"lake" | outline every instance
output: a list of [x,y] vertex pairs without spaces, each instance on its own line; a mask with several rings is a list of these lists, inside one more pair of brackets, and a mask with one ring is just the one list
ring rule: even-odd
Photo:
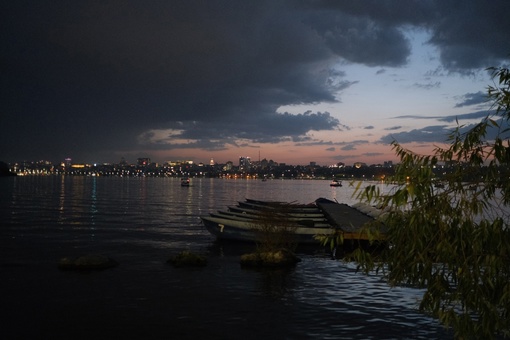
[[[421,290],[405,287],[390,288],[380,275],[365,275],[356,272],[356,265],[333,259],[320,248],[297,252],[302,261],[293,269],[257,270],[241,268],[239,256],[254,249],[251,245],[225,244],[217,243],[201,224],[199,217],[248,198],[308,203],[322,197],[350,204],[357,202],[352,196],[354,188],[344,181],[344,187],[329,187],[329,181],[313,180],[274,180],[192,179],[190,187],[181,187],[177,178],[124,178],[110,177],[35,176],[28,177],[0,178],[0,263],[3,319],[0,333],[6,339],[324,339],[408,339],[453,338],[435,320],[417,311]],[[102,253],[121,263],[118,267],[102,271],[88,272],[60,271],[56,266],[61,257],[86,255],[90,253]],[[183,249],[206,255],[209,264],[202,268],[176,268],[165,262]]]

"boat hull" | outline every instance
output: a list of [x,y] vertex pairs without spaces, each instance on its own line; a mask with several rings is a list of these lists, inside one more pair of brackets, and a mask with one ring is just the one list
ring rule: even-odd
[[[294,218],[323,218],[324,216],[317,208],[317,212],[300,212],[292,211],[288,213],[287,212],[283,212],[286,216]],[[251,209],[238,206],[229,206],[228,209],[232,212],[242,213],[254,215],[260,215],[262,211],[262,210]],[[277,212],[276,209],[275,212]]]
[[[201,218],[204,225],[209,232],[221,240],[231,240],[251,242],[257,242],[260,237],[260,232],[255,221],[246,221],[232,220],[208,216],[203,216]],[[314,235],[328,235],[333,233],[336,229],[329,227],[310,227],[312,228],[296,226],[298,227],[292,228],[291,234],[292,240],[299,244],[319,244]]]
[[[364,230],[364,226],[374,221],[377,217],[373,207],[361,206],[350,206],[322,198],[315,200],[315,205],[318,212],[299,212],[286,209],[277,209],[282,203],[264,202],[250,202],[250,204],[262,205],[274,205],[276,208],[258,210],[250,209],[245,206],[228,207],[230,211],[220,211],[200,218],[208,231],[219,239],[257,242],[264,232],[260,231],[259,225],[280,225],[288,230],[290,240],[300,244],[320,244],[315,238],[316,235],[329,235],[339,232],[344,240],[367,241],[371,240],[371,236]],[[382,231],[380,241],[385,239],[384,230]]]
[[290,213],[318,213],[320,212],[317,206],[313,205],[302,205],[289,203],[271,202],[267,202],[251,200],[249,202],[248,200],[245,202],[238,202],[238,206],[242,208],[250,209],[255,210],[269,210],[284,211]]
[[[217,217],[228,218],[228,216],[230,216],[248,219],[253,219],[263,215],[241,213],[229,211],[219,211],[215,214],[222,216],[215,216]],[[319,217],[306,217],[302,216],[300,217],[288,217],[288,220],[293,221],[299,221],[303,220],[312,221],[316,223],[327,223],[327,219],[323,216]],[[212,214],[210,215],[214,214],[216,213],[210,213]]]

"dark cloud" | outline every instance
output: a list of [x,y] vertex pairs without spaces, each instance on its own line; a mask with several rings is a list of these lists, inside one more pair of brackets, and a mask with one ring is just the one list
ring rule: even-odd
[[356,146],[357,145],[353,144],[350,143],[346,145],[342,147],[341,146],[341,150],[346,151],[356,150]]
[[440,121],[452,123],[457,121],[468,120],[478,120],[482,119],[486,117],[490,114],[490,111],[479,111],[475,112],[458,115],[453,115],[440,117],[436,118]]
[[455,107],[462,107],[476,105],[483,104],[487,103],[488,100],[487,93],[486,93],[479,91],[480,92],[473,93],[469,93],[465,94],[462,98],[460,98],[462,101],[456,104]]
[[323,0],[319,2],[326,8],[333,9],[358,17],[365,17],[385,25],[423,25],[433,20],[436,16],[437,6],[434,1],[409,0],[404,2],[398,1],[386,1],[374,0],[352,1]]
[[446,143],[448,135],[451,131],[451,127],[444,125],[439,125],[437,126],[428,126],[420,129],[416,129],[409,131],[404,131],[383,136],[378,142],[384,144],[389,144],[395,141],[401,144],[417,142],[415,143]]
[[323,40],[328,48],[334,53],[350,61],[371,66],[399,66],[404,65],[407,61],[407,57],[410,53],[410,43],[405,37],[402,31],[396,26],[387,24],[381,21],[376,21],[364,15],[353,15],[341,9],[334,11],[328,8],[327,9],[310,12],[305,21]]
[[[448,136],[453,132],[454,128],[450,125],[435,125],[409,131],[404,131],[383,136],[377,143],[388,144],[394,141],[396,141],[401,144],[410,143],[426,143],[430,144],[439,143],[448,143]],[[492,140],[499,134],[500,138],[505,139],[509,139],[509,124],[507,120],[499,118],[494,120],[497,122],[498,126],[489,125],[485,138],[487,140]],[[473,128],[478,123],[473,123],[471,124],[459,125],[460,133],[464,133]],[[472,113],[474,118],[479,113]],[[453,122],[450,118],[448,121]],[[485,118],[486,116],[481,117]]]
[[[320,113],[306,112],[302,114],[292,115],[288,113],[276,114],[265,117],[245,117],[243,122],[233,119],[227,122],[223,121],[216,122],[212,121],[205,122],[197,121],[182,121],[174,123],[167,129],[156,131],[149,131],[139,135],[139,141],[150,148],[154,148],[158,150],[182,148],[201,148],[207,150],[222,150],[229,146],[239,146],[237,140],[247,140],[253,143],[277,143],[286,141],[305,142],[311,139],[305,135],[308,131],[331,130],[339,125],[338,120],[326,112]],[[245,126],[243,130],[238,129],[239,126]]]
[[395,117],[392,119],[410,119],[431,120],[435,120],[452,123],[453,122],[465,120],[479,120],[488,116],[494,113],[493,111],[485,111],[481,110],[483,111],[478,111],[469,113],[456,115],[440,116],[432,116],[410,115],[404,115]]
[[[405,66],[411,51],[403,28],[416,27],[429,29],[432,34],[430,43],[438,47],[445,72],[460,71],[495,65],[508,56],[510,1],[495,0],[489,5],[481,0],[469,0],[459,5],[454,1],[316,1],[312,2],[276,1],[160,1],[108,0],[97,2],[35,1],[5,1],[0,4],[0,63],[2,70],[0,81],[0,156],[7,161],[44,158],[57,161],[69,156],[87,161],[112,161],[114,155],[146,149],[193,148],[216,150],[253,143],[276,143],[289,140],[301,143],[311,142],[309,131],[349,129],[328,113],[279,114],[276,110],[282,106],[339,101],[338,92],[357,83],[342,72],[331,67],[340,60],[377,67],[379,75],[385,68]],[[156,131],[179,131],[163,136]]]
[[429,83],[425,84],[417,83],[413,84],[414,87],[422,89],[429,90],[434,88],[438,88],[441,86],[441,82],[436,82],[432,83]]
[[510,22],[506,16],[510,11],[510,2],[506,0],[494,0],[489,3],[483,0],[473,0],[460,2],[452,0],[436,0],[436,17],[425,25],[431,29],[432,35],[430,42],[439,48],[442,62],[445,68],[451,71],[468,71],[472,69],[484,68],[497,65],[503,60],[508,58],[509,53],[508,46],[510,27]]
[[432,34],[430,43],[438,47],[443,67],[450,72],[469,72],[473,69],[478,69],[498,65],[509,56],[508,44],[510,32],[510,21],[507,16],[510,11],[510,2],[506,0],[494,0],[489,3],[484,0],[472,0],[459,2],[455,0],[437,0],[423,1],[419,0],[405,1],[381,1],[377,0],[357,1],[344,1],[326,0],[322,2],[327,8],[333,8],[356,17],[368,18],[379,25],[402,26],[408,25],[427,28]]
[[305,142],[297,144],[295,145],[297,146],[313,146],[328,145],[335,146],[348,147],[348,148],[357,146],[358,145],[367,144],[370,142],[367,140],[357,140],[346,142],[336,142],[320,140],[312,140]]

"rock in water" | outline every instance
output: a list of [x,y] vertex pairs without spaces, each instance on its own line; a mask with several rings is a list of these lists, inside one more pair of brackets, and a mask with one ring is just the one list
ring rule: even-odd
[[279,249],[281,250],[262,252],[258,252],[247,254],[242,255],[240,261],[242,266],[259,267],[282,267],[291,266],[301,261],[294,253],[286,249]]

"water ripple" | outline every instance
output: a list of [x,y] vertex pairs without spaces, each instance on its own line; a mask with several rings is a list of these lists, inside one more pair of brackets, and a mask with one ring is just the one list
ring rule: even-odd
[[[247,246],[218,245],[201,224],[198,216],[226,207],[246,198],[268,199],[309,203],[320,196],[348,203],[352,200],[352,189],[347,186],[332,191],[327,181],[260,181],[205,179],[193,179],[191,188],[181,188],[177,179],[161,178],[141,179],[58,177],[38,178],[9,178],[0,182],[1,201],[0,208],[0,264],[8,279],[1,282],[5,298],[1,303],[10,313],[4,324],[20,338],[35,338],[41,329],[51,330],[61,337],[73,338],[78,334],[76,328],[83,319],[95,327],[79,328],[83,338],[132,338],[143,330],[160,338],[189,338],[190,333],[220,339],[343,339],[422,339],[451,337],[432,319],[418,312],[417,307],[422,291],[406,287],[389,287],[381,276],[357,274],[355,264],[336,261],[323,254],[299,253],[302,260],[294,269],[263,271],[243,269],[239,263],[239,256],[247,250]],[[62,273],[56,270],[55,263],[59,257],[78,255],[91,252],[106,253],[122,264],[113,270],[90,274]],[[176,269],[165,263],[169,256],[184,249],[205,253],[209,259],[206,268]]]

